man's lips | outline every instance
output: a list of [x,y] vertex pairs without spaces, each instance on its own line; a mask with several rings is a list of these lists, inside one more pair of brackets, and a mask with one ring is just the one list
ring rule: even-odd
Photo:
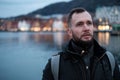
[[89,39],[93,36],[89,33],[85,33],[87,34],[84,34],[80,37],[83,37],[85,39]]
[[81,36],[93,36],[90,34],[84,34]]

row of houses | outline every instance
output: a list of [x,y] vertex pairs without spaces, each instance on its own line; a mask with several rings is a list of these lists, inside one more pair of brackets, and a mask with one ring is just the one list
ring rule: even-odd
[[[52,17],[48,16],[43,16],[45,17],[38,15],[40,14],[36,14],[36,16],[31,18],[32,17],[23,16],[19,18],[15,19],[9,19],[5,20],[1,19],[0,22],[0,30],[3,31],[63,31],[67,29],[67,18],[66,20],[67,16],[66,15],[62,16],[64,15],[53,15]],[[96,10],[95,15],[93,19],[95,20],[93,21],[98,21],[96,29],[98,31],[104,31],[119,30],[120,32],[120,6],[102,6],[104,7],[100,7],[96,8]]]
[[67,21],[63,18],[59,19],[60,18],[51,18],[47,19],[37,18],[24,17],[20,17],[22,18],[16,19],[10,20],[12,19],[8,20],[10,19],[4,20],[1,19],[0,22],[0,30],[3,31],[61,31],[66,30],[67,26],[65,21]]

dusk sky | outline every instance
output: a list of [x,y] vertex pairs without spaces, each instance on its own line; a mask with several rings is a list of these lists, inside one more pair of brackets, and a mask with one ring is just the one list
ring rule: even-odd
[[67,2],[72,0],[0,0],[0,18],[3,18],[15,16],[27,14],[31,12],[44,7],[50,4],[52,4],[58,2]]

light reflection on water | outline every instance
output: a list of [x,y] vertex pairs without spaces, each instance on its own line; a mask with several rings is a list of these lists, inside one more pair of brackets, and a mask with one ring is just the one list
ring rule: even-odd
[[[0,72],[0,80],[41,80],[42,72],[42,71],[44,67],[47,62],[47,61],[52,55],[57,53],[57,52],[61,50],[63,44],[69,39],[65,32],[53,32],[55,33],[49,32],[34,33],[30,32],[15,32],[17,33],[9,32],[1,32],[0,35]],[[108,33],[97,33],[99,34],[95,34],[96,41],[97,40],[98,40],[100,44],[109,50],[113,52],[118,60],[120,61],[120,44],[119,46],[120,37],[118,36],[110,36],[110,34]]]
[[98,32],[98,40],[101,45],[108,45],[109,44],[110,36],[109,32],[104,33],[100,32],[99,34]]

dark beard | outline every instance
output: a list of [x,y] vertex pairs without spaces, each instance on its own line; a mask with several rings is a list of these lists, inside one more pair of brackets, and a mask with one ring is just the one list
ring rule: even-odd
[[90,41],[86,41],[78,40],[73,40],[74,43],[79,47],[83,48],[84,50],[88,50],[93,44],[93,37]]

